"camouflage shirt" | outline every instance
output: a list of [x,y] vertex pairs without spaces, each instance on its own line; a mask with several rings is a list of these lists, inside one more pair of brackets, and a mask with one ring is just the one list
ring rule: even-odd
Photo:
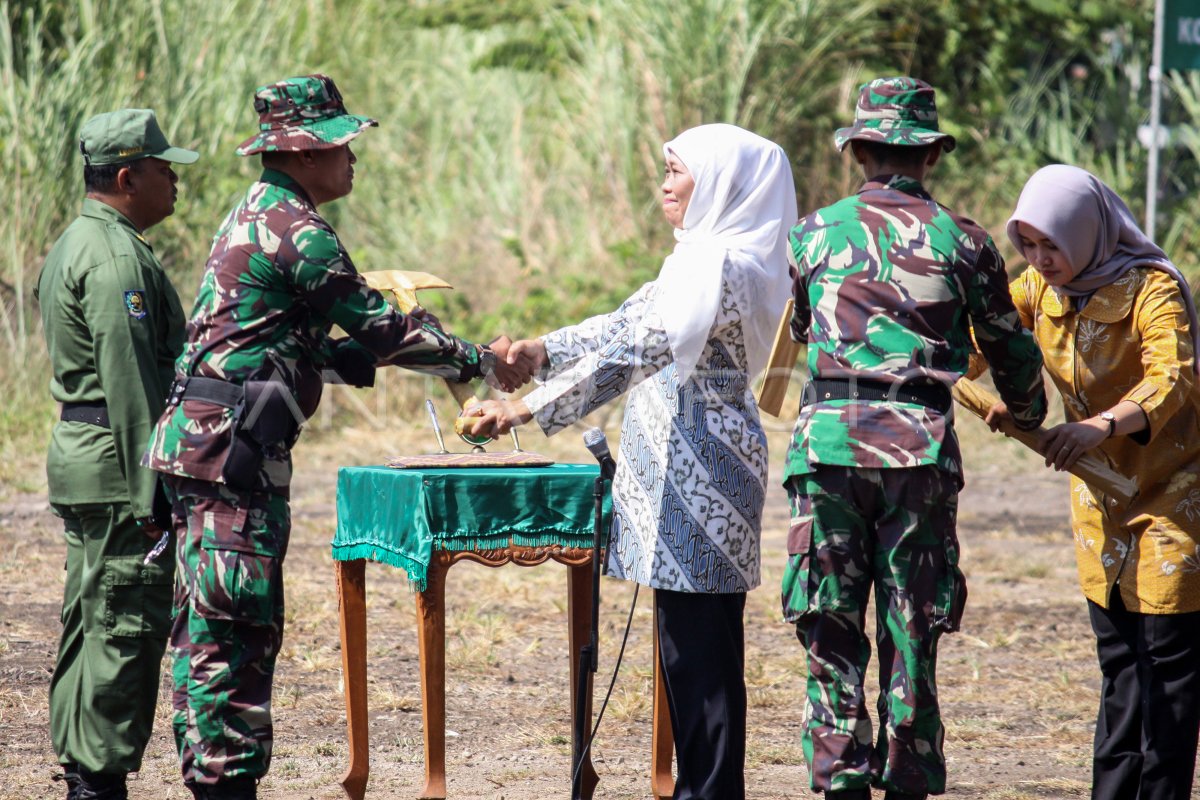
[[[299,185],[286,175],[267,169],[225,219],[215,237],[188,326],[186,347],[176,364],[176,377],[199,376],[241,384],[250,380],[281,380],[294,400],[288,407],[306,419],[320,403],[324,370],[367,376],[352,383],[371,384],[374,365],[399,365],[461,382],[479,375],[479,355],[475,345],[444,332],[433,323],[393,310],[380,293],[366,285],[337,236]],[[188,399],[170,404],[156,425],[143,464],[161,472],[218,483],[230,439],[232,410],[205,401]],[[291,477],[290,446],[267,451],[261,483],[263,489],[285,491]],[[329,335],[334,324],[350,335],[337,340]]]
[[[858,193],[802,218],[790,235],[795,263],[795,310],[790,327],[794,341],[808,341],[808,365],[812,378],[868,379],[890,384],[925,377],[949,385],[966,373],[973,348],[971,331],[992,369],[995,384],[1017,424],[1024,429],[1036,427],[1045,417],[1046,405],[1041,376],[1042,357],[1031,335],[1023,329],[1010,297],[1003,262],[989,235],[971,220],[955,215],[934,201],[917,180],[901,176],[881,176],[867,182]],[[811,472],[814,464],[886,468],[931,464],[961,476],[961,458],[950,415],[916,403],[857,400],[825,400],[802,407],[786,459],[785,478]]]

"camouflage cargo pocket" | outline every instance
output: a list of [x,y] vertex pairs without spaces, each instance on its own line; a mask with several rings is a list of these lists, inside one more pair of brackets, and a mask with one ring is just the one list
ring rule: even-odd
[[795,622],[814,608],[813,598],[816,588],[812,580],[811,571],[814,556],[812,536],[813,532],[813,516],[811,512],[811,498],[795,491],[802,486],[803,478],[792,478],[788,485],[789,500],[792,513],[787,539],[788,558],[781,584],[781,597],[784,620],[788,622]]
[[144,565],[142,556],[105,557],[103,569],[105,629],[109,635],[120,637],[166,637],[170,627],[170,604],[173,568],[156,561]]
[[946,551],[946,562],[937,587],[937,599],[934,605],[934,613],[931,621],[932,627],[948,632],[958,631],[961,623],[967,598],[967,587],[965,577],[958,566],[957,544],[948,541]]
[[279,531],[252,508],[249,512],[222,504],[205,510],[204,523],[191,602],[196,613],[203,618],[234,621],[258,625],[272,624],[282,599]]
[[935,530],[943,532],[944,539],[943,544],[944,563],[937,584],[937,594],[933,610],[932,627],[947,632],[953,632],[959,629],[965,609],[967,594],[966,579],[959,566],[959,545],[955,531],[957,504],[957,494],[952,492],[947,497],[943,498],[935,505],[934,522]]

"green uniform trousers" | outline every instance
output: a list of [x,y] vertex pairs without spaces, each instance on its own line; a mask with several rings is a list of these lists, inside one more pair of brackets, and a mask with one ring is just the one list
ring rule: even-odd
[[[958,629],[966,599],[966,584],[959,566],[956,520],[958,479],[932,465],[883,469],[819,465],[812,473],[792,477],[786,484],[794,513],[788,539],[789,560],[783,579],[784,617],[796,623],[797,636],[807,651],[807,715],[802,740],[813,790],[885,789],[921,795],[945,792],[944,732],[936,688],[937,643],[942,633]],[[876,636],[880,688],[877,703],[879,732],[875,742],[863,684],[872,652],[865,622],[872,590],[875,596]]]
[[168,494],[172,497],[179,556],[172,635],[173,727],[185,784],[210,785],[245,777],[261,778],[269,769],[273,743],[271,696],[274,671],[284,628],[283,562],[290,533],[290,511],[286,496],[264,492],[240,493],[220,484],[167,475]]
[[96,503],[74,505],[52,504],[53,511],[64,520],[67,547],[66,578],[61,617],[63,628],[50,690],[51,739],[59,761],[96,773],[124,773],[138,770],[151,732],[160,685],[160,667],[169,632],[175,548],[171,547],[148,566],[142,562],[155,543],[136,526],[128,503]]

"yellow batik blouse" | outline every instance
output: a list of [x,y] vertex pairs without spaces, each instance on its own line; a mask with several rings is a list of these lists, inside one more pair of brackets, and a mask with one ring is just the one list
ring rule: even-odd
[[1127,610],[1160,615],[1200,611],[1200,393],[1193,369],[1194,354],[1188,315],[1178,284],[1168,273],[1150,268],[1133,268],[1118,280],[1098,290],[1080,312],[1050,288],[1036,271],[1029,267],[1011,286],[1014,304],[1042,350],[1046,368],[1062,396],[1067,421],[1082,421],[1127,399],[1140,405],[1150,426],[1137,434],[1111,437],[1091,452],[1107,460],[1112,469],[1137,480],[1140,494],[1127,506],[1092,489],[1072,475],[1071,520],[1081,586],[1086,597],[1105,608],[1115,584]]

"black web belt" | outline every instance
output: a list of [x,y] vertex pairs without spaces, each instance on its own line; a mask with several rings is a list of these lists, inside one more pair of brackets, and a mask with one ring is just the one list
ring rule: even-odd
[[61,421],[82,422],[105,428],[111,428],[108,411],[105,402],[70,402],[63,404],[60,415]]
[[243,386],[218,379],[190,376],[185,378],[176,380],[172,387],[168,403],[173,404],[185,399],[205,401],[228,408],[234,408],[242,402],[244,395]]
[[[177,402],[183,399],[190,399],[206,401],[228,408],[235,408],[242,400],[244,395],[243,386],[216,379],[193,376],[175,382],[172,387],[170,402]],[[69,402],[63,404],[60,416],[61,421],[82,422],[105,428],[111,427],[108,411],[105,402]]]
[[918,404],[947,415],[952,405],[952,396],[948,387],[941,383],[928,379],[907,382],[898,385],[879,381],[859,379],[852,381],[848,379],[819,378],[809,382],[803,391],[802,405],[831,400],[855,400],[896,402]]

